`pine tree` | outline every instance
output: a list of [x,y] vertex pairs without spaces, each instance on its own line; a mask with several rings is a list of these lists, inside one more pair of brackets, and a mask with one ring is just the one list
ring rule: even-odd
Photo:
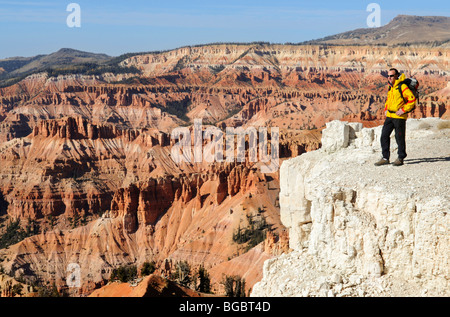
[[197,273],[198,277],[198,284],[196,288],[197,291],[205,293],[210,293],[211,291],[211,284],[209,274],[203,266],[200,266]]

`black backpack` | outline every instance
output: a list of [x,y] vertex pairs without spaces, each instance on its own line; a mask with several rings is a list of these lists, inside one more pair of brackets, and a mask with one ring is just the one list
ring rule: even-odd
[[417,79],[413,78],[407,78],[398,84],[398,89],[402,98],[403,98],[406,104],[407,100],[403,97],[403,93],[401,87],[404,84],[406,84],[416,98],[416,101],[413,108],[408,112],[413,112],[419,102],[419,91],[418,93],[419,82]]

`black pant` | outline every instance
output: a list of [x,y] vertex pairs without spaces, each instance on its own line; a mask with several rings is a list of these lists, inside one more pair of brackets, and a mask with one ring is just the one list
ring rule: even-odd
[[398,158],[403,159],[407,157],[406,150],[406,143],[405,139],[406,127],[406,119],[399,119],[387,117],[384,123],[381,136],[381,145],[383,158],[389,159],[390,155],[390,135],[395,128],[395,136],[398,147]]

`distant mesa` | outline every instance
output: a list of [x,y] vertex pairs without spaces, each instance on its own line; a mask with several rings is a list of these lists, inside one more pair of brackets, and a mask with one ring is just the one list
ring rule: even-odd
[[386,25],[376,28],[363,28],[337,34],[320,39],[305,42],[305,44],[322,44],[345,45],[404,45],[433,43],[437,46],[442,45],[449,45],[450,37],[450,17],[438,16],[419,16],[399,15]]
[[109,55],[103,54],[90,53],[68,48],[63,48],[56,52],[46,55],[39,55],[32,57],[14,57],[0,60],[0,86],[6,86],[10,83],[14,84],[19,80],[24,78],[25,76],[40,72],[46,71],[50,69],[68,69],[73,66],[91,63],[92,64],[101,64],[113,59]]

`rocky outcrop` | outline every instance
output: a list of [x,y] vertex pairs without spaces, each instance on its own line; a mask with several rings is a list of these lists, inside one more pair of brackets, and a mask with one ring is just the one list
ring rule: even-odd
[[[449,218],[450,198],[449,175],[450,122],[434,118],[417,120],[411,119],[407,121],[407,138],[408,156],[403,167],[388,166],[376,167],[372,164],[380,158],[379,138],[382,127],[364,128],[360,123],[330,122],[323,132],[322,149],[285,161],[281,167],[280,213],[282,222],[289,230],[291,252],[265,262],[263,279],[253,289],[252,296],[449,296]],[[395,141],[392,140],[392,151],[395,158]]]
[[0,297],[30,297],[34,295],[36,291],[32,286],[25,284],[21,283],[7,275],[0,273]]
[[135,285],[131,285],[130,283],[111,283],[98,290],[95,291],[88,297],[150,297],[154,298],[159,297],[201,297],[205,295],[188,288],[179,285],[172,281],[168,280],[156,275],[150,275],[143,278]]
[[80,117],[72,118],[74,117],[68,117],[60,120],[43,120],[33,129],[32,136],[35,137],[40,136],[45,138],[48,137],[52,137],[56,136],[60,138],[65,138],[73,140],[82,139],[88,139],[93,140],[101,138],[102,139],[111,139],[123,136],[129,141],[133,141],[139,134],[139,132],[131,130],[122,130],[113,125],[95,125]]
[[254,170],[241,165],[233,167],[230,165],[228,168],[208,174],[200,174],[189,176],[170,177],[153,179],[137,184],[132,184],[126,188],[122,188],[115,192],[111,202],[110,213],[112,217],[123,217],[124,221],[124,226],[129,234],[136,231],[140,224],[144,226],[150,225],[154,226],[159,218],[178,200],[183,206],[194,201],[194,208],[198,210],[204,207],[205,200],[209,195],[212,204],[218,206],[228,197],[232,197],[239,193],[244,193],[249,191],[255,186],[258,181]]

